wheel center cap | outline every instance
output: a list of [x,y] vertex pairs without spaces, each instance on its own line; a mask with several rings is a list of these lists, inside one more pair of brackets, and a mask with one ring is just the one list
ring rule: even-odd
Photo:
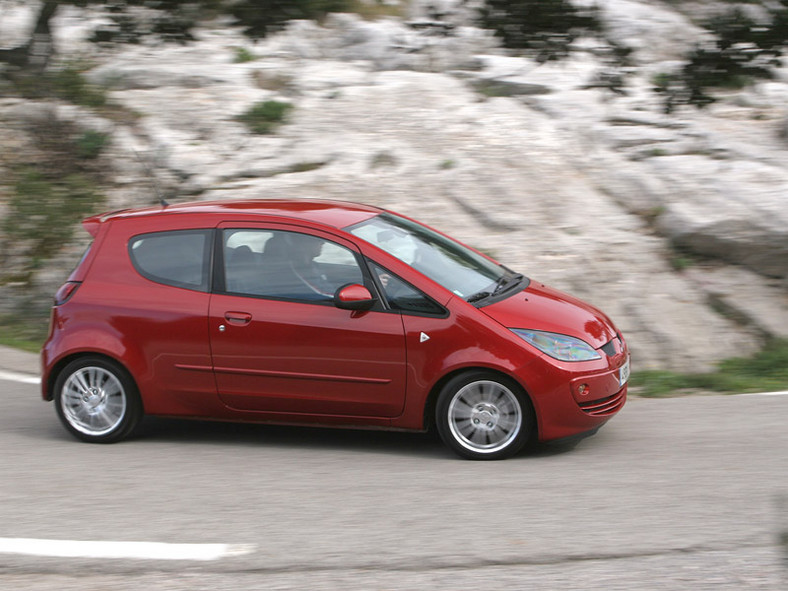
[[88,390],[87,396],[84,399],[84,401],[88,407],[92,410],[96,409],[103,401],[103,397],[101,393],[98,389],[92,388]]
[[498,422],[498,412],[496,408],[490,405],[482,404],[475,407],[472,413],[471,419],[474,426],[479,429],[488,430],[494,429]]

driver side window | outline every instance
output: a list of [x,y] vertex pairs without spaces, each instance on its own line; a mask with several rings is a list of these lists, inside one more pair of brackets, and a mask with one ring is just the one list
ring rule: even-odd
[[363,274],[352,251],[335,243],[313,235],[287,231],[248,229],[228,229],[223,232],[225,290],[234,294],[313,302],[331,302],[337,288],[349,283],[363,283]]

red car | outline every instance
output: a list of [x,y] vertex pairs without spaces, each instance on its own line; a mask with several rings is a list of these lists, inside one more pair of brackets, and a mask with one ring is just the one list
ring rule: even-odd
[[207,419],[420,430],[435,426],[445,443],[459,455],[476,460],[510,457],[531,440],[547,441],[595,431],[625,405],[630,365],[627,346],[620,332],[602,312],[578,300],[514,272],[486,256],[404,216],[366,205],[324,201],[253,200],[191,203],[114,212],[88,218],[82,223],[95,241],[55,297],[49,336],[42,350],[42,395],[52,401],[66,429],[85,442],[113,442],[129,436],[144,414]]

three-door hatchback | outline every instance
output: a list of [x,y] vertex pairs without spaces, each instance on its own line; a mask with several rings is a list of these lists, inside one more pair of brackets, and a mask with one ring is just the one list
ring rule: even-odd
[[256,200],[191,203],[109,213],[88,218],[82,223],[95,240],[54,300],[50,332],[42,351],[42,395],[52,401],[67,431],[88,442],[113,442],[130,434],[144,414],[208,419],[425,430],[434,425],[449,448],[470,459],[508,458],[531,440],[546,441],[594,432],[625,404],[630,356],[622,335],[602,312],[576,299],[527,278],[432,229],[400,215],[369,206],[342,202]]

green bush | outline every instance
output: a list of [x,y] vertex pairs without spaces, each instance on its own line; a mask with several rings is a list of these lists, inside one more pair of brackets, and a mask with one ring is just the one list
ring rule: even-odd
[[687,55],[685,64],[677,72],[660,74],[654,80],[654,91],[664,95],[664,111],[671,114],[679,105],[693,105],[701,109],[717,100],[710,92],[713,88],[741,88],[757,78],[771,78],[780,61],[785,47],[788,43],[788,0],[772,2],[767,8],[768,20],[757,23],[744,11],[737,7],[715,17],[704,25],[713,35],[713,39],[697,45]]
[[682,374],[665,371],[646,371],[633,373],[631,385],[642,396],[655,397],[672,395],[681,390],[699,390],[736,393],[745,392],[788,390],[788,340],[775,339],[771,341],[757,354],[748,358],[732,358],[721,362],[715,372],[696,374]]
[[341,12],[348,11],[350,7],[348,0],[241,0],[230,5],[228,9],[238,24],[244,27],[244,33],[251,38],[257,39],[282,29],[289,20],[300,19],[320,19],[331,12]]
[[107,100],[106,93],[103,88],[97,86],[87,82],[79,70],[73,66],[68,66],[55,72],[52,77],[52,88],[56,96],[75,104],[87,107],[99,107],[104,105]]
[[[223,0],[194,0],[187,2],[176,0],[123,0],[106,3],[107,16],[111,23],[102,23],[93,33],[89,40],[100,43],[139,43],[147,36],[154,36],[165,41],[187,43],[195,39],[191,32],[199,20],[212,18],[223,11]],[[155,11],[153,18],[141,18],[138,13],[128,11],[129,5],[141,5]]]
[[49,319],[48,314],[38,312],[31,316],[28,308],[26,308],[24,321],[20,321],[20,315],[16,313],[0,315],[0,344],[24,350],[33,353],[38,353],[47,336]]
[[602,29],[597,8],[579,8],[567,0],[487,0],[480,9],[480,23],[484,28],[491,29],[507,48],[519,49],[541,61],[560,59],[568,55],[571,43],[580,35],[587,34],[597,35]]
[[49,258],[70,241],[74,224],[93,211],[102,198],[98,193],[95,183],[84,174],[76,173],[57,179],[49,179],[35,169],[24,170],[15,184],[8,206],[8,211],[3,221],[2,228],[6,238],[18,248],[21,246],[26,260],[25,268],[19,270],[22,275],[16,279],[26,280],[31,272],[44,260]]
[[36,99],[56,97],[81,106],[94,108],[104,106],[107,101],[106,91],[101,87],[91,84],[86,80],[77,66],[70,64],[60,69],[47,72],[42,75],[38,72],[26,71],[18,72],[13,78],[13,83],[16,91],[23,97]]
[[235,63],[244,63],[256,60],[257,58],[252,52],[245,48],[241,47],[237,47],[234,51],[235,51],[235,55],[234,60]]
[[151,32],[164,41],[175,41],[183,44],[196,40],[190,31],[196,25],[196,21],[189,15],[179,12],[173,13],[164,13],[153,21]]
[[77,157],[84,159],[94,159],[98,157],[109,141],[109,135],[104,133],[90,130],[83,133],[76,141]]
[[252,132],[260,134],[267,134],[271,133],[281,124],[286,120],[288,113],[292,110],[293,105],[289,103],[272,100],[268,100],[254,105],[244,113],[236,117],[237,120],[245,124]]
[[72,229],[77,222],[97,209],[104,200],[101,189],[104,172],[102,165],[96,158],[108,141],[107,135],[94,131],[80,132],[72,122],[59,120],[52,111],[48,118],[29,122],[26,131],[36,148],[34,153],[9,166],[9,178],[5,184],[7,196],[5,214],[0,222],[0,282],[29,284],[36,270],[43,261],[52,257],[71,241]]

